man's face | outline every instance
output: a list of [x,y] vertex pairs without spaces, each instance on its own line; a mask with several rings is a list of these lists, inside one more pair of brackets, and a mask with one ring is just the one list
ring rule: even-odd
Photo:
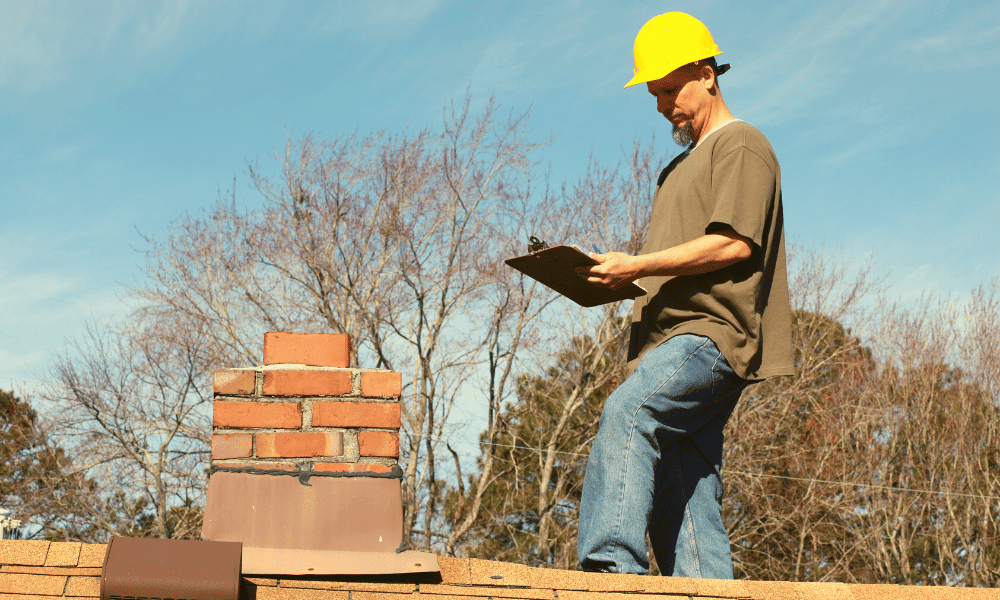
[[672,123],[675,142],[686,147],[693,140],[695,132],[695,119],[705,104],[707,91],[699,70],[692,65],[686,65],[659,79],[647,83],[647,89],[657,100],[657,110]]

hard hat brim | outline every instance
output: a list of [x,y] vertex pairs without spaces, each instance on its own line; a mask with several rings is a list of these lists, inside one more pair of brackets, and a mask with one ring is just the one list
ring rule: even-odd
[[657,80],[667,76],[667,75],[688,64],[722,54],[722,50],[692,59],[665,72],[661,72],[661,70],[653,68],[644,70],[634,74],[633,78],[624,85],[623,89],[639,84]]

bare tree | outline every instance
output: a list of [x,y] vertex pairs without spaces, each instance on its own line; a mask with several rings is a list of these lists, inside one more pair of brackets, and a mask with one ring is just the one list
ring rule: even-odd
[[163,323],[89,325],[86,337],[58,358],[42,398],[49,404],[51,436],[67,449],[61,466],[62,476],[48,482],[53,493],[66,488],[66,481],[77,482],[66,492],[54,496],[63,515],[75,515],[70,528],[76,537],[90,541],[104,541],[109,534],[174,538],[196,538],[200,531],[210,433],[211,394],[207,394],[203,338],[196,324],[175,321]]
[[997,370],[997,355],[991,352],[1000,344],[997,327],[999,317],[996,280],[989,287],[977,289],[967,301],[926,297],[911,307],[893,307],[881,323],[878,349],[886,364],[874,402],[877,407],[876,431],[871,440],[869,478],[895,490],[877,488],[866,490],[864,519],[873,534],[865,546],[879,579],[911,584],[990,586],[1000,580],[1000,554],[996,550],[1000,537],[1000,478],[996,475],[1000,450],[1000,404],[992,386]]
[[[998,516],[995,459],[998,455],[997,398],[989,393],[997,317],[995,289],[980,288],[967,303],[934,300],[930,295],[911,307],[886,302],[862,268],[851,279],[846,265],[825,269],[820,255],[796,259],[793,289],[796,376],[759,385],[746,393],[729,425],[726,467],[730,474],[727,510],[738,574],[755,579],[870,582],[945,585],[987,585],[996,582]],[[844,321],[858,324],[858,335],[843,326]]]

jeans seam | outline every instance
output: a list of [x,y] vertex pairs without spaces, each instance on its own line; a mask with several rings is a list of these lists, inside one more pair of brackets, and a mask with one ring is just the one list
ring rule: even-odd
[[710,375],[712,383],[711,394],[714,398],[715,394],[715,389],[718,377],[717,376],[717,368],[719,360],[719,356],[721,356],[721,351],[712,366]]
[[[697,535],[695,531],[695,525],[694,518],[691,512],[689,505],[685,504],[684,508],[686,519],[688,523],[688,538],[697,579],[701,578],[700,557],[698,552]],[[686,497],[687,490],[685,488],[683,491]]]
[[630,424],[629,436],[625,451],[625,466],[622,481],[619,490],[619,514],[616,521],[615,532],[609,548],[609,556],[614,562],[614,551],[619,545],[619,539],[624,511],[624,497],[629,470],[629,460],[631,456],[631,446],[636,426],[636,420],[638,413],[655,394],[674,378],[692,356],[697,352],[706,347],[711,340],[707,339],[699,347],[691,351],[670,375],[659,384],[637,407],[632,416],[632,420]]

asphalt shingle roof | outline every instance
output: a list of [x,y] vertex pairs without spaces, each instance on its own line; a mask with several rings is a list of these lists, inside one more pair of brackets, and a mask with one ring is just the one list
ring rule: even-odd
[[[566,600],[721,600],[1000,600],[1000,589],[809,583],[707,580],[589,573],[528,567],[516,564],[485,560],[440,557],[440,574],[395,575],[364,577],[243,577],[241,597],[247,600],[470,600],[483,599]],[[46,600],[54,598],[99,598],[101,569],[106,545],[37,541],[0,541],[0,600]]]

